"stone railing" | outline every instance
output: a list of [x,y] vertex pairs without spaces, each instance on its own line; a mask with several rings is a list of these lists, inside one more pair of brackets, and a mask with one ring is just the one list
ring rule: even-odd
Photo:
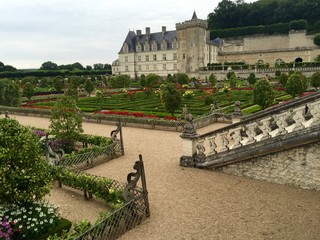
[[[267,154],[273,151],[279,151],[286,146],[279,145],[273,147],[273,143],[281,141],[291,134],[295,137],[299,136],[298,132],[302,130],[311,129],[315,127],[318,128],[320,124],[320,93],[315,93],[308,96],[261,112],[246,118],[239,122],[211,132],[199,135],[195,131],[192,120],[192,116],[188,116],[184,131],[181,136],[183,140],[183,154],[180,160],[180,165],[184,166],[206,168],[213,168],[211,167],[226,165],[233,162],[240,161]],[[304,139],[304,143],[309,143],[312,139],[320,141],[313,136],[311,131],[310,139]],[[266,142],[270,142],[270,149],[263,149],[267,147]],[[293,138],[291,145],[294,147],[296,142]]]

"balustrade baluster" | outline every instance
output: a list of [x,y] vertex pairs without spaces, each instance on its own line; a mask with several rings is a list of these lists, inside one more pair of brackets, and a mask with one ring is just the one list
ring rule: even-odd
[[200,138],[199,140],[198,138],[196,149],[197,149],[197,153],[195,159],[196,162],[204,162],[206,157],[204,143],[205,139],[204,138]]
[[300,106],[300,107],[293,109],[293,115],[292,117],[295,122],[294,127],[292,130],[293,131],[299,130],[304,128],[304,125],[302,124],[305,120],[304,116],[305,106]]
[[288,115],[289,117],[289,113],[285,112],[283,113],[278,114],[280,115],[276,115],[275,114],[274,119],[276,119],[276,123],[278,127],[278,131],[275,135],[275,136],[285,134],[287,133],[286,127],[288,126],[287,120],[286,122]]
[[257,123],[251,123],[247,125],[246,126],[246,131],[245,131],[248,137],[246,141],[245,140],[245,145],[250,144],[256,142],[256,141],[254,137],[256,136],[255,128],[257,127]]
[[233,130],[232,131],[231,136],[234,141],[234,144],[229,147],[231,149],[235,149],[233,148],[241,147],[242,146],[241,141],[242,140],[241,131],[242,127],[239,127]]
[[217,144],[215,142],[216,135],[213,135],[208,138],[209,142],[210,150],[209,154],[213,154],[217,153]]
[[262,131],[261,138],[260,137],[259,141],[269,138],[270,136],[269,134],[271,131],[270,123],[271,117],[270,117],[263,119],[260,121],[261,125],[258,125],[259,129]]
[[310,124],[310,126],[318,125],[320,122],[320,102],[318,101],[316,102],[310,103],[307,105],[309,109],[310,113],[312,116],[312,118],[308,121],[312,122]]
[[229,142],[227,138],[227,136],[228,132],[224,132],[220,134],[220,136],[222,140],[221,152],[229,150],[228,146]]

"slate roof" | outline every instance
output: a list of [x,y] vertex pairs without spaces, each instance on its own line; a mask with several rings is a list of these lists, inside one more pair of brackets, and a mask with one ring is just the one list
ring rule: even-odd
[[[175,30],[171,31],[167,31],[163,34],[162,32],[152,33],[149,34],[151,35],[143,34],[139,35],[141,36],[136,35],[136,33],[130,30],[123,44],[126,43],[128,44],[129,52],[129,53],[134,52],[136,52],[136,46],[139,42],[143,47],[147,40],[149,35],[149,41],[148,41],[150,45],[155,41],[157,44],[157,49],[161,49],[160,47],[163,40],[166,40],[167,44],[167,49],[172,49],[172,43],[176,38],[177,40],[177,32],[178,31]],[[123,49],[122,46],[119,53],[123,53]],[[143,48],[142,46],[142,50],[143,52]]]

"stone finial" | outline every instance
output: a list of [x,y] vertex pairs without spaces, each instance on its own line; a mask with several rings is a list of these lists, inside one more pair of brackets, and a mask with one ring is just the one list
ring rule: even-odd
[[181,136],[184,137],[193,137],[197,136],[196,130],[195,130],[193,122],[193,118],[192,114],[188,113],[186,116],[186,125],[185,123],[184,129]]
[[242,116],[242,113],[240,108],[241,104],[241,103],[239,100],[235,102],[234,107],[235,105],[234,115],[238,116]]

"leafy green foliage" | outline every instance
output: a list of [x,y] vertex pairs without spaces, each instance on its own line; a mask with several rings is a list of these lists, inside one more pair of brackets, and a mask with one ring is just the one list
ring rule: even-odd
[[279,77],[279,83],[283,85],[284,86],[286,86],[286,84],[288,80],[288,75],[285,73],[281,73],[281,75]]
[[299,19],[301,20],[296,20],[290,21],[289,26],[290,29],[293,30],[302,30],[307,29],[307,25],[308,25],[307,21],[303,19]]
[[236,77],[236,75],[233,71],[229,71],[227,74],[227,79],[229,80],[232,78],[230,77],[234,77],[232,76]]
[[189,76],[186,74],[182,73],[179,73],[175,74],[174,78],[175,78],[177,83],[181,85],[188,84],[190,80],[189,81]]
[[286,92],[292,96],[294,98],[298,95],[300,95],[307,90],[308,84],[307,78],[301,73],[295,72],[289,78],[286,84],[285,88]]
[[319,88],[320,86],[320,72],[318,72],[314,73],[311,77],[310,81],[310,85],[315,88]]
[[44,62],[41,66],[40,69],[43,70],[56,70],[58,69],[58,65],[55,63],[50,61],[46,61],[48,62]]
[[160,97],[163,104],[166,110],[173,116],[175,111],[180,108],[182,98],[180,93],[177,89],[174,83],[165,83],[167,84],[162,84],[160,87]]
[[155,88],[153,87],[158,87],[160,84],[162,80],[161,76],[160,76],[156,74],[148,74],[146,77],[146,86],[148,87]]
[[131,80],[129,75],[120,75],[113,77],[110,82],[111,87],[115,88],[119,88],[128,87],[130,86]]
[[248,84],[254,85],[256,82],[256,78],[254,73],[250,73],[247,79],[247,81],[250,83]]
[[11,106],[18,106],[20,98],[18,85],[11,81],[12,80],[4,79],[0,79],[0,105]]
[[85,81],[84,88],[89,95],[89,98],[91,94],[94,89],[94,85],[90,79],[88,79]]
[[35,92],[34,86],[29,82],[27,82],[24,86],[23,91],[23,95],[30,101]]
[[314,37],[314,44],[320,46],[320,32],[318,35],[317,33]]
[[50,190],[51,182],[50,172],[47,164],[44,159],[41,159],[40,151],[40,145],[37,136],[31,132],[31,129],[20,125],[16,120],[6,118],[0,120],[0,161],[1,165],[0,172],[0,203],[14,203],[20,205],[30,203],[41,200]]
[[140,81],[138,82],[140,82],[140,86],[142,87],[146,87],[147,85],[146,81],[146,77],[143,73],[140,77]]
[[237,84],[237,78],[235,74],[233,76],[232,74],[229,80],[229,85],[231,88],[235,88]]
[[255,83],[254,88],[253,95],[254,93],[254,103],[258,104],[262,109],[264,109],[272,105],[272,103],[274,99],[274,92],[272,87],[268,79],[260,79]]
[[49,128],[50,128],[52,134],[56,136],[57,139],[63,140],[72,148],[74,142],[78,139],[80,135],[83,131],[82,126],[82,118],[78,111],[79,111],[74,100],[69,97],[64,97],[56,103],[55,107],[53,108],[50,120],[50,124]]
[[216,85],[217,81],[217,77],[212,73],[211,75],[210,73],[209,80],[210,84],[211,83],[213,87]]

